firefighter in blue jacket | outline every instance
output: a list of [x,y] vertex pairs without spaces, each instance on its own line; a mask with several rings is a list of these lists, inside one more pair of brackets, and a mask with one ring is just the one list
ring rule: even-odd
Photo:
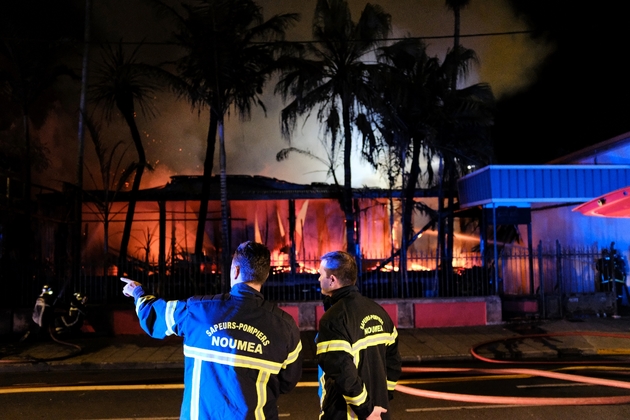
[[383,308],[375,302],[361,295],[355,285],[357,278],[357,267],[355,259],[350,254],[340,251],[324,254],[319,267],[321,292],[325,297],[324,304],[326,311],[320,320],[317,338],[317,357],[319,366],[323,374],[320,378],[320,419],[328,420],[355,419],[389,419],[389,401],[393,396],[393,392],[401,372],[401,359],[398,349],[397,331],[391,319]]
[[293,389],[301,375],[301,345],[299,331],[292,317],[272,303],[265,301],[259,290],[268,277],[270,266],[270,252],[264,245],[253,242],[244,242],[234,252],[230,274],[232,286],[231,292],[221,295],[192,297],[185,301],[168,301],[146,294],[141,284],[125,278],[124,294],[133,297],[141,326],[153,338],[163,338],[173,334],[183,337],[183,348],[185,359],[185,385],[180,419],[278,419],[277,397]]

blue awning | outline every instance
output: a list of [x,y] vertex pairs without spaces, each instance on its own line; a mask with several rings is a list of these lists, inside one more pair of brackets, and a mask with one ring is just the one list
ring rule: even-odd
[[630,165],[490,165],[465,176],[458,181],[460,208],[497,205],[504,206],[529,206],[533,203],[575,203],[588,201],[610,192],[630,185]]

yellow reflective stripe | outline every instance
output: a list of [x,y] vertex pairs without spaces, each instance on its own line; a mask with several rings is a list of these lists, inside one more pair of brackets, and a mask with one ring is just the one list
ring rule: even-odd
[[318,371],[320,374],[318,379],[320,392],[321,393],[320,400],[320,413],[319,417],[320,419],[323,417],[324,413],[323,408],[323,404],[326,396],[325,379],[325,374],[321,368],[319,368]]
[[149,295],[144,295],[140,297],[139,297],[136,303],[136,312],[138,316],[139,314],[139,310],[142,305],[147,301],[154,300],[155,298],[155,296]]
[[168,301],[166,305],[165,316],[165,320],[167,329],[165,333],[168,336],[175,334],[173,328],[175,326],[174,313],[177,305],[177,301]]
[[300,339],[295,349],[290,353],[289,354],[286,359],[282,366],[283,369],[286,369],[287,366],[293,363],[297,360],[302,349],[302,344]]
[[350,405],[347,405],[347,420],[357,420],[358,418],[359,417],[355,414]]
[[322,353],[333,351],[344,351],[356,357],[356,354],[367,347],[375,346],[383,344],[388,345],[394,344],[398,335],[397,331],[394,326],[394,329],[392,333],[382,333],[370,335],[359,340],[352,345],[346,341],[342,340],[333,340],[322,342],[317,344],[317,350],[316,354],[318,355]]
[[352,347],[353,352],[358,352],[368,347],[380,345],[387,345],[391,339],[391,335],[387,333],[382,333],[380,334],[376,334],[368,336],[357,341]]
[[390,341],[389,345],[394,344],[398,336],[398,332],[396,328],[394,326],[391,336],[391,343]]
[[190,403],[189,412],[190,410],[190,420],[199,420],[200,389],[202,361],[203,360],[195,359],[193,364],[192,381],[192,385]]
[[256,420],[264,420],[265,418],[263,409],[267,401],[267,390],[266,386],[271,374],[260,369],[257,379],[256,383],[257,399],[257,404],[254,413]]
[[352,354],[352,346],[347,341],[341,340],[329,340],[331,341],[322,342],[317,344],[317,349],[316,354],[319,355],[319,354],[334,351],[344,351]]
[[357,405],[357,406],[362,404],[366,402],[368,396],[367,391],[364,384],[362,392],[358,395],[354,397],[347,396],[345,395],[343,396],[347,404]]
[[392,381],[388,380],[387,383],[388,392],[389,391],[394,391],[395,388],[397,383],[396,381]]
[[188,346],[184,344],[184,354],[185,356],[206,361],[237,367],[249,368],[264,371],[273,374],[278,374],[282,367],[281,363],[256,358],[247,356],[221,352]]

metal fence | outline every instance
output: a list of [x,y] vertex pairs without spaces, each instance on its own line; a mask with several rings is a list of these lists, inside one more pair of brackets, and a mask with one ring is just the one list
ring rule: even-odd
[[[595,264],[601,254],[597,248],[563,248],[558,243],[554,248],[546,249],[540,245],[530,254],[526,248],[504,248],[500,251],[497,269],[492,261],[483,262],[480,253],[468,253],[455,255],[453,259],[453,270],[443,271],[434,253],[410,253],[408,258],[406,278],[397,267],[398,261],[380,267],[381,258],[365,256],[361,260],[361,271],[358,285],[364,294],[373,298],[418,298],[487,296],[496,294],[517,295],[588,293],[596,291],[596,275]],[[90,303],[104,304],[130,302],[121,292],[123,286],[116,271],[107,273],[102,267],[85,267],[75,285],[59,279],[45,270],[31,270],[35,275],[5,286],[1,301],[3,307],[27,307],[33,304],[43,284],[50,284],[56,292],[68,297],[75,291],[88,295]],[[155,266],[149,264],[144,266],[136,265],[129,269],[128,276],[142,283],[148,292],[157,294],[167,299],[184,299],[193,295],[215,294],[221,292],[221,275],[215,272],[199,272],[198,266],[181,260],[176,266],[168,266],[164,275],[160,275]],[[273,262],[273,269],[263,289],[266,298],[277,302],[298,301],[311,301],[321,299],[317,270],[320,257],[298,258],[297,269],[292,272],[280,262]]]

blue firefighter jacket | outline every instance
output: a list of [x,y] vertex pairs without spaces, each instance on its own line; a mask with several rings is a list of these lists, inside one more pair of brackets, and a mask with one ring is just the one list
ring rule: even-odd
[[242,282],[233,286],[230,293],[215,296],[193,297],[185,301],[166,301],[144,293],[141,287],[134,289],[136,311],[143,329],[153,338],[163,338],[173,334],[183,337],[183,348],[185,359],[184,395],[181,410],[181,419],[278,419],[277,399],[280,394],[289,392],[300,379],[302,363],[300,356],[301,346],[299,331],[292,317],[272,303],[265,301],[261,293]]

